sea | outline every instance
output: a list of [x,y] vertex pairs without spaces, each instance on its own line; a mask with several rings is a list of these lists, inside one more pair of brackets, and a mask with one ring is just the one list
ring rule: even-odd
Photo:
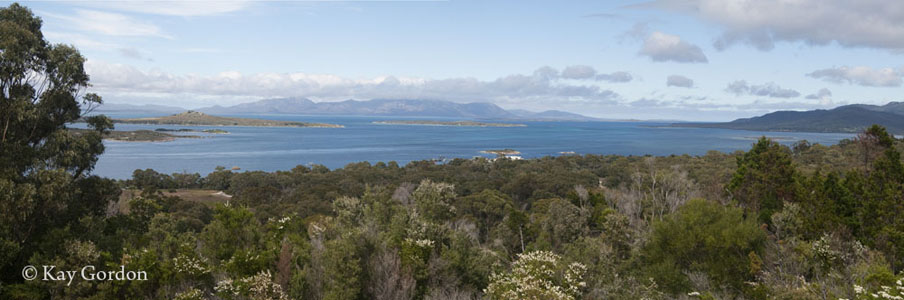
[[[119,179],[129,179],[135,169],[152,169],[164,173],[198,173],[206,175],[220,166],[228,169],[273,171],[289,170],[298,165],[322,165],[332,169],[341,168],[350,163],[363,162],[373,163],[394,161],[401,165],[417,160],[434,160],[440,163],[456,158],[495,157],[480,151],[500,149],[513,149],[521,152],[520,156],[525,159],[549,156],[595,154],[642,155],[703,155],[712,150],[727,152],[746,150],[762,135],[787,145],[802,140],[829,146],[854,135],[837,133],[768,132],[704,128],[669,127],[669,122],[511,122],[528,125],[524,127],[472,127],[377,124],[373,122],[391,120],[428,120],[455,121],[463,119],[338,116],[268,115],[228,115],[238,117],[339,124],[346,127],[340,128],[186,126],[116,124],[116,130],[165,129],[224,129],[230,134],[213,134],[198,132],[167,132],[173,134],[203,136],[164,142],[139,142],[105,141],[106,150],[99,158],[93,173],[101,176]],[[115,118],[144,117],[136,114],[107,114]],[[72,124],[83,128],[85,124]]]

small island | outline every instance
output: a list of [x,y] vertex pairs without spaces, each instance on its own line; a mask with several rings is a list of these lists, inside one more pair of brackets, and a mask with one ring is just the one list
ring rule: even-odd
[[517,155],[521,154],[521,152],[513,149],[510,149],[506,148],[508,149],[494,150],[486,150],[480,151],[481,153],[490,154],[494,154],[498,156],[504,156]]
[[286,121],[244,118],[222,117],[209,115],[195,111],[189,111],[169,116],[144,118],[120,119],[113,119],[114,123],[156,125],[172,125],[195,126],[235,126],[258,127],[303,127],[326,128],[341,128],[345,126],[335,124]]
[[[106,133],[103,137],[104,140],[124,141],[131,142],[165,142],[172,141],[178,138],[201,138],[200,136],[188,135],[175,135],[156,131],[146,130],[124,131],[118,131],[114,130]],[[87,129],[68,129],[76,134],[83,134],[92,131]]]
[[160,132],[199,132],[215,134],[229,134],[229,132],[224,130],[218,129],[207,129],[203,130],[189,129],[184,128],[178,129],[156,128],[155,131]]
[[441,121],[419,120],[397,120],[393,121],[375,121],[374,124],[393,125],[412,125],[435,126],[458,126],[481,127],[524,127],[528,126],[524,124],[506,123],[490,123],[471,121]]

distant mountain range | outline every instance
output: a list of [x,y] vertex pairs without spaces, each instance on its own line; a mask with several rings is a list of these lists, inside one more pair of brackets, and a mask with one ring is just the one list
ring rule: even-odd
[[829,110],[797,111],[779,111],[752,118],[745,118],[723,123],[676,123],[671,125],[679,127],[695,127],[766,131],[834,132],[845,133],[854,133],[859,132],[874,124],[882,125],[890,132],[896,134],[904,134],[904,102],[891,102],[881,106],[861,104],[857,104],[842,106]]
[[[597,119],[577,114],[553,110],[541,112],[534,112],[523,110],[506,110],[494,104],[488,103],[459,103],[447,101],[431,100],[409,100],[377,99],[365,101],[349,100],[337,102],[316,102],[303,98],[281,98],[263,100],[226,107],[220,106],[207,107],[194,110],[209,114],[290,114],[313,115],[349,115],[372,116],[405,117],[432,117],[507,120],[567,121],[593,121]],[[121,104],[105,104],[99,108],[97,112],[146,112],[175,113],[185,111],[185,109],[173,107],[150,105],[141,106]]]
[[108,103],[104,103],[94,111],[99,112],[110,112],[133,113],[148,113],[171,114],[184,112],[186,109],[180,107],[157,105],[138,105],[126,104]]

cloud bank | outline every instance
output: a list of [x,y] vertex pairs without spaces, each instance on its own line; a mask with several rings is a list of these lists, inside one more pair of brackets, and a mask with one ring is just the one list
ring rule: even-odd
[[154,37],[172,39],[173,37],[166,33],[159,27],[153,24],[130,17],[122,14],[83,9],[76,9],[74,15],[62,15],[43,12],[41,15],[66,21],[74,28],[82,31],[98,33],[104,35],[119,37]]
[[736,95],[743,95],[762,96],[776,98],[790,98],[799,97],[800,93],[792,89],[785,89],[772,82],[759,85],[750,85],[744,80],[730,82],[725,90]]
[[[433,79],[387,76],[365,79],[351,79],[333,75],[298,73],[267,73],[245,74],[237,72],[224,72],[210,76],[192,74],[176,75],[160,71],[143,71],[128,65],[102,63],[88,60],[86,68],[91,77],[93,89],[110,93],[126,94],[131,93],[174,95],[185,94],[201,97],[305,97],[326,101],[352,99],[372,99],[381,98],[404,99],[433,99],[466,102],[538,102],[615,103],[619,97],[617,93],[594,84],[596,72],[589,76],[584,68],[583,74],[572,67],[569,72],[562,72],[550,67],[543,67],[530,74],[514,74],[487,81],[470,78]],[[562,82],[562,79],[582,78],[583,82]]]
[[897,52],[904,51],[904,1],[872,0],[851,1],[847,0],[656,0],[640,5],[644,7],[650,7],[687,14],[723,27],[724,31],[714,44],[716,48],[721,50],[738,43],[747,44],[761,50],[772,50],[776,42],[802,42],[812,45],[825,45],[834,42],[847,47],[865,47],[891,50]]
[[836,83],[844,83],[855,84],[863,86],[880,87],[898,87],[902,85],[902,73],[890,68],[875,69],[868,67],[861,66],[851,67],[844,66],[840,67],[817,70],[807,74],[807,76],[824,80],[824,81]]

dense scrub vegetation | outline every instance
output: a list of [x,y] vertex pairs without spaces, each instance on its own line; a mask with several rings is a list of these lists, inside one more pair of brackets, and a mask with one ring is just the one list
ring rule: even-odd
[[[549,157],[531,160],[456,160],[441,165],[426,160],[401,166],[395,163],[355,163],[334,171],[322,166],[299,166],[281,172],[235,172],[221,168],[210,174],[161,174],[150,169],[136,170],[132,179],[119,182],[90,175],[95,161],[104,148],[100,137],[113,126],[104,116],[90,119],[92,130],[74,136],[64,125],[80,117],[81,109],[101,101],[96,95],[77,97],[87,85],[82,58],[72,47],[47,44],[40,35],[40,20],[16,4],[0,10],[0,81],[3,93],[0,102],[0,212],[0,299],[14,299],[620,299],[867,299],[901,296],[904,263],[904,168],[901,157],[904,145],[876,125],[852,139],[830,147],[801,141],[788,147],[762,137],[746,152],[658,157],[598,155]],[[146,281],[27,281],[21,277],[25,265],[53,265],[62,270],[77,270],[83,266],[147,271]],[[234,196],[216,204],[169,196],[172,189],[206,189],[223,191]],[[142,190],[133,197],[119,197],[124,188]],[[44,74],[49,84],[31,82],[37,77],[22,74]]]
[[[145,189],[145,198],[161,197],[151,191],[162,189],[199,188],[222,190],[234,196],[228,206],[216,205],[213,216],[239,209],[251,220],[235,228],[274,226],[280,220],[293,223],[298,232],[279,232],[284,243],[261,249],[267,238],[247,242],[256,251],[270,251],[269,265],[262,262],[257,272],[279,272],[280,255],[291,255],[292,267],[287,271],[294,280],[282,286],[293,298],[468,299],[484,296],[499,298],[705,298],[796,299],[857,298],[856,286],[866,292],[893,285],[902,266],[898,257],[904,254],[900,238],[904,226],[897,216],[904,198],[904,171],[900,155],[904,142],[897,141],[876,125],[856,138],[830,147],[801,141],[789,147],[764,138],[755,142],[750,151],[727,154],[713,151],[703,156],[563,156],[520,161],[456,160],[442,166],[426,161],[400,166],[394,163],[356,163],[334,171],[320,166],[300,166],[285,172],[233,172],[222,168],[204,177],[197,174],[161,174],[151,170],[136,170],[132,179],[119,183],[125,187]],[[212,244],[203,240],[211,225],[200,226],[192,235],[203,245]],[[219,278],[236,278],[228,270],[220,270]],[[194,250],[201,257],[208,246],[197,246]],[[212,272],[223,264],[207,261]],[[215,294],[212,280],[205,291]],[[227,236],[246,236],[232,232]]]

